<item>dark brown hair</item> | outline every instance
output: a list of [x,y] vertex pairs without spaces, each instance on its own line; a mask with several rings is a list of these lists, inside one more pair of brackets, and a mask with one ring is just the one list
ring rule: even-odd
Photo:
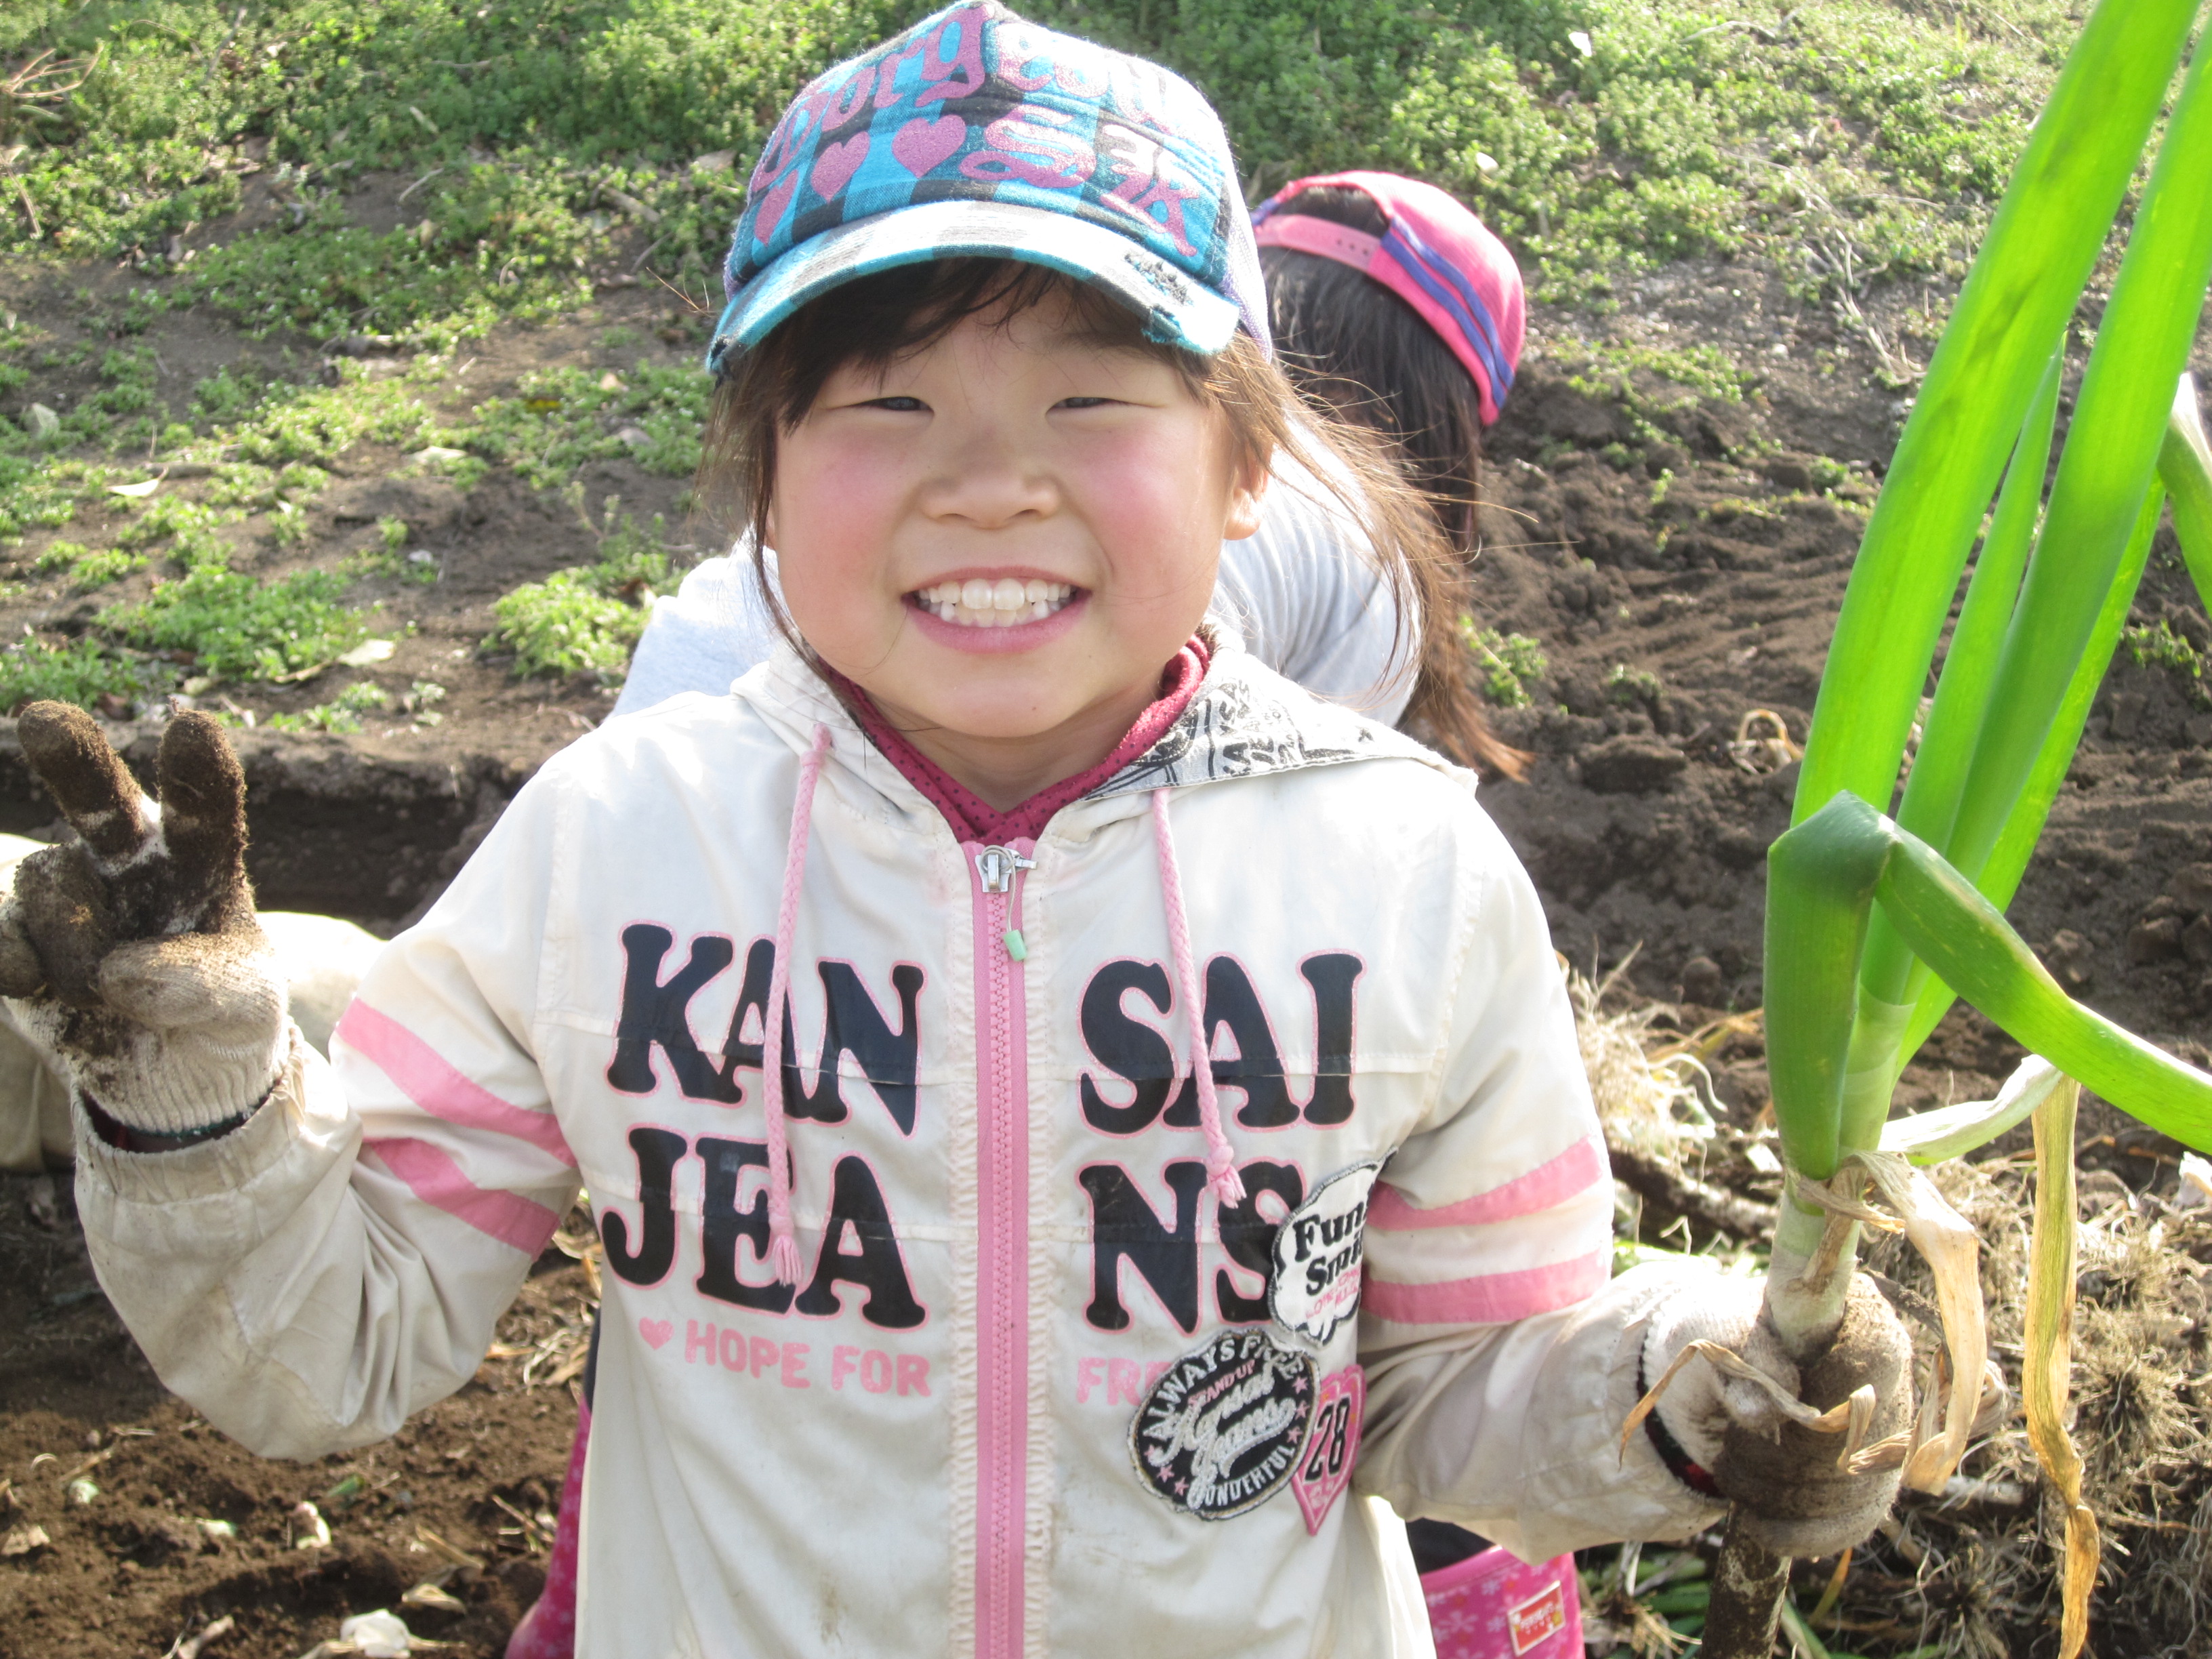
[[[1418,667],[1407,720],[1462,763],[1517,775],[1525,758],[1491,734],[1465,679],[1463,651],[1458,642],[1460,562],[1433,516],[1377,435],[1307,404],[1252,339],[1240,331],[1229,348],[1211,359],[1145,337],[1144,320],[1100,290],[1040,265],[963,257],[896,269],[854,280],[797,310],[754,349],[732,356],[715,389],[696,494],[702,507],[730,528],[750,531],[761,591],[784,635],[799,644],[759,562],[772,501],[779,438],[805,418],[829,378],[844,366],[884,367],[937,343],[968,317],[1008,318],[1042,302],[1061,298],[1073,307],[1072,321],[1113,348],[1141,351],[1174,367],[1195,397],[1223,413],[1240,460],[1267,466],[1280,450],[1316,477],[1358,526],[1398,603],[1401,652]],[[1419,637],[1407,638],[1404,617],[1419,616]]]
[[[1346,418],[1381,433],[1394,447],[1414,482],[1426,495],[1441,526],[1465,554],[1474,550],[1481,455],[1480,393],[1470,374],[1431,325],[1403,299],[1358,270],[1338,261],[1290,249],[1267,246],[1261,251],[1278,357],[1298,389]],[[1347,185],[1310,187],[1284,203],[1276,212],[1324,219],[1379,237],[1389,228],[1382,210],[1367,193]]]

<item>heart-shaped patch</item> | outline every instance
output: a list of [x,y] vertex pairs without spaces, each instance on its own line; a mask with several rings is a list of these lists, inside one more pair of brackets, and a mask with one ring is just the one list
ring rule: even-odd
[[756,241],[765,244],[770,240],[781,221],[795,188],[799,175],[798,169],[794,167],[784,174],[762,198],[760,210],[754,222],[753,234]]
[[1291,1480],[1292,1489],[1308,1526],[1310,1535],[1317,1534],[1335,1501],[1348,1484],[1359,1446],[1364,1391],[1364,1370],[1357,1363],[1323,1379],[1317,1393],[1313,1424]]
[[905,123],[893,137],[892,147],[896,159],[918,179],[924,176],[959,149],[966,137],[966,123],[957,116],[945,115],[933,120],[917,116]]
[[872,136],[865,130],[840,143],[825,145],[818,152],[810,176],[812,186],[818,198],[826,202],[839,195],[867,155]]
[[672,1321],[665,1319],[640,1318],[639,1329],[645,1340],[657,1351],[672,1338],[673,1328]]

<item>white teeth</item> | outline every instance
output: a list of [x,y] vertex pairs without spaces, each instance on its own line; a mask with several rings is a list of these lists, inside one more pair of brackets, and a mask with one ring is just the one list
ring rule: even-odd
[[958,625],[977,627],[1013,626],[1045,619],[1071,601],[1076,591],[1071,584],[1007,577],[993,580],[975,578],[962,581],[944,581],[914,592],[913,600],[944,621]]

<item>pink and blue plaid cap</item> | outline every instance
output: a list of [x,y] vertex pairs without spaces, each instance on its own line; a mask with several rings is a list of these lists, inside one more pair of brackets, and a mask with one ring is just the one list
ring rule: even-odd
[[707,356],[710,372],[758,342],[798,307],[835,286],[877,271],[951,256],[1002,257],[1048,266],[1103,288],[1147,319],[1150,337],[1209,356],[1226,347],[1239,323],[1265,348],[1270,343],[1257,248],[1228,143],[1217,114],[1192,85],[1163,67],[1028,22],[994,0],[963,0],[813,81],[782,115],[757,164],[725,267],[726,305]]

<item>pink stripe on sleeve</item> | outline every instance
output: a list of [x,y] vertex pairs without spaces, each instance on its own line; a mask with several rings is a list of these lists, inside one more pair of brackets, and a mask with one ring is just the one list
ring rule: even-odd
[[357,999],[349,1004],[334,1034],[380,1068],[413,1103],[430,1115],[462,1127],[489,1131],[520,1139],[574,1168],[578,1161],[567,1145],[557,1119],[550,1112],[528,1109],[501,1099],[459,1073],[418,1036],[393,1018]]
[[1534,1170],[1488,1191],[1436,1209],[1424,1210],[1413,1206],[1397,1189],[1386,1183],[1380,1185],[1371,1205],[1367,1225],[1379,1231],[1407,1231],[1498,1223],[1551,1208],[1611,1177],[1601,1144],[1593,1138],[1580,1142]]
[[1408,1285],[1367,1278],[1363,1291],[1362,1310],[1389,1322],[1413,1325],[1502,1324],[1568,1306],[1592,1294],[1608,1280],[1612,1255],[1609,1246],[1587,1257],[1536,1267],[1429,1284]]
[[363,1151],[372,1153],[420,1200],[453,1216],[491,1238],[535,1258],[559,1224],[559,1218],[551,1209],[513,1193],[477,1188],[459,1169],[447,1152],[422,1140],[408,1138],[364,1140]]

